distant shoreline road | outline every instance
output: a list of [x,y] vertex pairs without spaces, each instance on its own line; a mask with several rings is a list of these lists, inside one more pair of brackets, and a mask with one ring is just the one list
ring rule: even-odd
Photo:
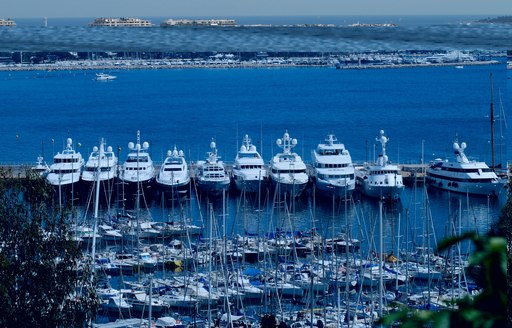
[[399,68],[422,67],[451,66],[459,67],[477,65],[491,65],[500,64],[500,62],[495,60],[488,60],[484,61],[453,62],[443,63],[424,63],[402,64],[361,64],[337,65],[331,62],[284,62],[280,63],[274,62],[256,62],[244,61],[228,63],[218,63],[214,62],[208,63],[170,62],[159,62],[143,61],[139,62],[129,61],[116,64],[105,63],[96,61],[64,62],[60,62],[49,64],[22,64],[0,65],[0,71],[40,71],[85,70],[129,70],[152,69],[201,69],[258,68],[323,67],[329,67],[341,69],[380,69]]

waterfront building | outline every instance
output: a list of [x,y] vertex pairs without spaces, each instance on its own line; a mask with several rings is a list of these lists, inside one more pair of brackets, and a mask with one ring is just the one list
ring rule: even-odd
[[229,19],[169,19],[161,23],[161,27],[187,26],[235,26],[235,20]]

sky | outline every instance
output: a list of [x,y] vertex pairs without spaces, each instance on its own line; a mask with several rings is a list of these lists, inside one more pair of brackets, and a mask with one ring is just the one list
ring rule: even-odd
[[19,0],[13,1],[3,0],[0,4],[0,18],[77,17],[160,17],[179,18],[208,16],[215,17],[254,16],[295,16],[318,15],[340,16],[351,15],[472,15],[493,16],[512,15],[512,0],[350,0],[198,0],[46,0]]

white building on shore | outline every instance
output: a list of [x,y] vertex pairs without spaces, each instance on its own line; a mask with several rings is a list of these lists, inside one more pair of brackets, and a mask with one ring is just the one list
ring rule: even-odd
[[161,27],[185,26],[235,26],[235,20],[229,19],[169,19],[161,23]]

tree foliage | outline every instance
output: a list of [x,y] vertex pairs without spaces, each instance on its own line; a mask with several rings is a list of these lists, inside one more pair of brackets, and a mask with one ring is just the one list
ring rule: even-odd
[[81,267],[82,252],[78,245],[70,237],[68,225],[66,221],[66,211],[54,211],[52,207],[53,188],[37,175],[28,172],[25,178],[11,179],[5,174],[0,173],[0,226],[0,327],[80,327],[95,314],[98,303],[91,283],[88,266]]

